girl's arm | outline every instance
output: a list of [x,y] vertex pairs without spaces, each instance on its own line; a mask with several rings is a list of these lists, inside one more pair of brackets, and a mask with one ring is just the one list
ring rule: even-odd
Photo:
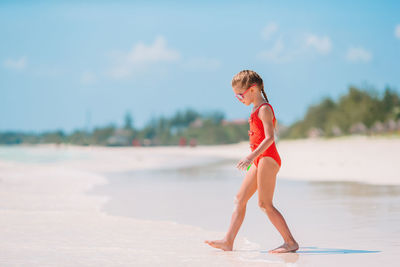
[[259,110],[258,115],[263,124],[265,136],[264,140],[260,143],[260,144],[247,158],[252,161],[258,157],[260,155],[273,143],[274,139],[273,114],[269,106],[262,106]]

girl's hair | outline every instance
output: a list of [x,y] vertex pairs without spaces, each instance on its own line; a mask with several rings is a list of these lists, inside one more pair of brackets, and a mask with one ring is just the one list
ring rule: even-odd
[[269,103],[269,101],[265,93],[264,88],[263,81],[261,77],[254,71],[250,70],[242,70],[233,77],[232,82],[232,87],[234,87],[238,86],[241,88],[245,88],[247,89],[251,84],[255,83],[261,88],[261,92],[263,95],[265,100]]
[[[246,88],[247,89],[251,84],[255,83],[261,88],[261,92],[268,104],[270,102],[269,101],[265,93],[264,88],[263,81],[261,77],[254,71],[250,70],[242,70],[233,77],[232,82],[232,87],[234,87],[238,86],[242,88]],[[277,125],[276,120],[274,124],[274,129],[276,130],[277,129]]]

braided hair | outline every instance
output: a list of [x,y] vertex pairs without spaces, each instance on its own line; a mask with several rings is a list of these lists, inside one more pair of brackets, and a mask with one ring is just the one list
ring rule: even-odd
[[261,92],[265,100],[269,103],[269,101],[266,94],[264,90],[264,86],[262,78],[255,71],[249,70],[242,70],[233,77],[232,82],[232,87],[234,87],[238,85],[242,88],[248,88],[251,84],[255,83],[261,88]]
[[[261,88],[261,92],[263,96],[267,103],[269,103],[269,101],[266,94],[264,90],[264,86],[263,81],[259,74],[258,75],[255,71],[249,70],[242,70],[234,76],[231,83],[232,87],[234,87],[238,86],[241,88],[248,88],[251,84],[255,83]],[[274,125],[274,129],[278,128],[277,127],[276,122]]]

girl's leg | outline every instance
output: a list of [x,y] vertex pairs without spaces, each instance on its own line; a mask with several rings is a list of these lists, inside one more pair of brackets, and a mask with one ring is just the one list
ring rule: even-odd
[[283,217],[279,211],[275,208],[272,202],[276,181],[276,175],[280,168],[273,158],[269,157],[262,157],[259,161],[258,167],[257,182],[259,201],[259,206],[264,213],[266,213],[268,217],[272,223],[280,233],[284,240],[284,244],[279,247],[269,251],[271,253],[293,252],[297,250],[299,247],[297,243],[291,233]]
[[234,207],[229,228],[225,236],[222,240],[215,240],[211,241],[207,240],[204,242],[214,247],[227,251],[232,251],[233,247],[234,240],[237,234],[244,219],[245,215],[247,202],[256,191],[257,189],[257,169],[254,164],[250,168],[246,175],[238,192],[234,199]]

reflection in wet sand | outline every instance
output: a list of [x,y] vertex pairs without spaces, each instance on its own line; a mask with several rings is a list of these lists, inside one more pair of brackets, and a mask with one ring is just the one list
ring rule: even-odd
[[[315,182],[292,180],[278,178],[274,198],[274,202],[278,209],[283,211],[289,225],[299,241],[300,249],[295,253],[289,253],[270,255],[266,251],[281,244],[280,236],[264,214],[261,214],[257,205],[257,194],[250,199],[245,219],[239,234],[258,244],[257,248],[234,250],[235,256],[254,263],[267,263],[274,267],[287,263],[307,264],[311,255],[314,261],[329,266],[335,265],[335,260],[327,264],[321,256],[344,254],[357,255],[381,255],[376,259],[385,260],[388,253],[393,253],[400,248],[400,242],[393,238],[400,233],[400,186],[389,186],[365,184],[353,182]],[[155,220],[166,220],[198,226],[208,230],[225,231],[230,219],[234,196],[239,188],[245,173],[234,168],[236,161],[224,160],[206,166],[152,171],[138,171],[108,174],[109,184],[95,187],[91,193],[111,196],[110,200],[103,207],[104,211],[113,215]],[[228,253],[223,256],[229,258]]]

